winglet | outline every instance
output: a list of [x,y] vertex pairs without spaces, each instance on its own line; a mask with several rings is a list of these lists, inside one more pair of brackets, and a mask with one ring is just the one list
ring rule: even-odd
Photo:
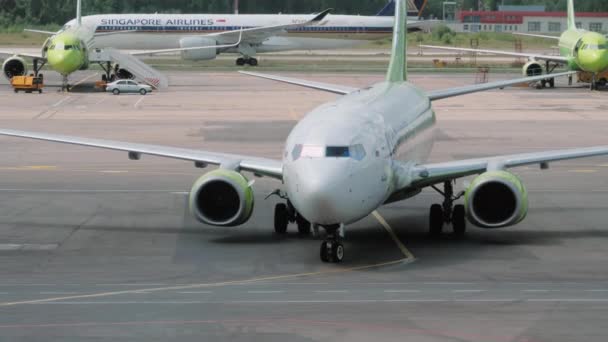
[[407,58],[406,54],[407,46],[407,0],[397,0],[395,15],[395,21],[393,31],[393,41],[391,58],[387,75],[387,82],[397,83],[407,80]]
[[578,27],[576,27],[576,22],[574,9],[574,5],[573,0],[568,0],[568,5],[567,3],[568,9],[567,7],[568,23],[568,29],[570,30],[574,30]]
[[312,23],[313,21],[314,23],[322,21],[325,17],[333,11],[333,8],[329,8],[321,12],[312,19]]

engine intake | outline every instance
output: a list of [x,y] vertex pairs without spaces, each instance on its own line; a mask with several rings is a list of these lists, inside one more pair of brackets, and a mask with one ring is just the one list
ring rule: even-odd
[[530,61],[523,66],[523,74],[525,77],[538,76],[543,75],[544,71],[543,70],[543,66],[539,63],[535,61]]
[[514,225],[522,221],[527,214],[528,208],[528,204],[527,191],[520,179],[514,174],[504,171],[491,171],[483,174],[474,179],[474,180],[467,190],[465,196],[465,202],[468,219],[474,224],[483,228],[500,228]]
[[217,226],[236,226],[247,222],[253,212],[254,200],[253,191],[248,181],[244,176],[237,172],[228,170],[219,169],[208,173],[199,178],[194,184],[190,193],[189,202],[189,207],[191,212],[196,219],[206,224]]
[[27,64],[24,59],[19,57],[15,56],[5,60],[2,67],[3,72],[6,78],[10,80],[14,76],[22,76],[27,75],[28,71]]

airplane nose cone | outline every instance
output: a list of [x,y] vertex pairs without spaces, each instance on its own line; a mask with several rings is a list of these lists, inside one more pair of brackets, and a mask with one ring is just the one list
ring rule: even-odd
[[47,54],[47,59],[50,66],[56,71],[64,75],[66,75],[76,71],[79,69],[82,63],[82,58],[80,52],[75,50],[71,50],[67,51],[49,51]]
[[324,225],[330,225],[353,222],[367,214],[359,196],[354,192],[358,181],[351,176],[350,161],[346,160],[327,160],[321,163],[315,160],[301,161],[294,170],[295,179],[291,179],[288,185],[290,199],[300,214],[313,223]]

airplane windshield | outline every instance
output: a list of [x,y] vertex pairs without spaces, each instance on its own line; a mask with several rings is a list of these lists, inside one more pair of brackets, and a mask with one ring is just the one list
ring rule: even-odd
[[332,158],[351,158],[359,161],[364,159],[366,155],[363,145],[359,144],[348,146],[325,146],[305,145],[297,144],[292,151],[292,159],[295,161],[301,158],[321,158],[325,157]]
[[606,44],[587,44],[582,48],[585,50],[608,50],[608,43],[604,43]]

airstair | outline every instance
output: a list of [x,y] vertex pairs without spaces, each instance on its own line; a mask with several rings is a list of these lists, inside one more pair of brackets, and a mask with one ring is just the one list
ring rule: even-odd
[[102,65],[109,62],[119,65],[120,69],[124,69],[130,72],[134,76],[136,80],[146,83],[157,89],[166,89],[169,85],[168,78],[163,74],[145,63],[136,57],[128,54],[123,53],[111,48],[105,48],[103,49],[92,49],[89,53],[89,61],[93,63],[98,63]]

